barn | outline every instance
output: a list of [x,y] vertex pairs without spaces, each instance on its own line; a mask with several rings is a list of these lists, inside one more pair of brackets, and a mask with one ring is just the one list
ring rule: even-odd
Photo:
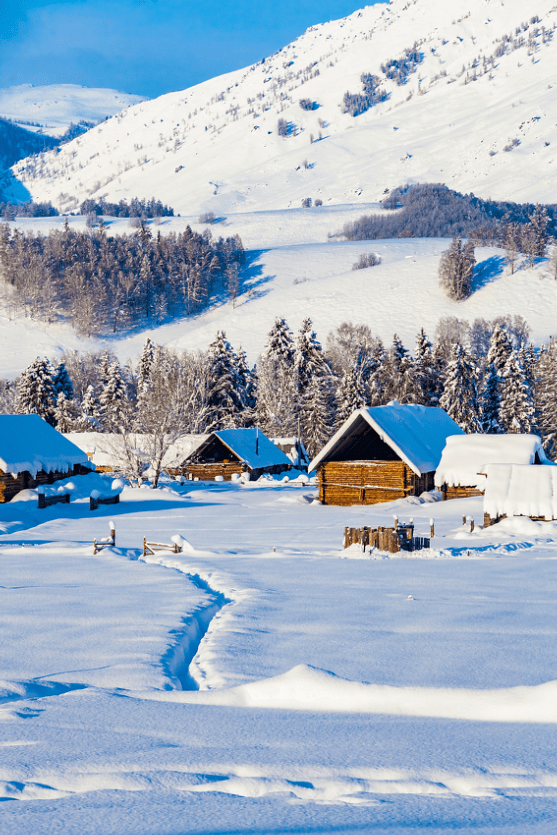
[[403,405],[394,401],[384,406],[363,408],[356,411],[348,418],[309,466],[310,471],[317,470],[319,482],[319,498],[323,504],[338,505],[371,504],[399,499],[411,495],[418,495],[433,488],[435,472],[448,436],[464,434],[459,426],[440,408],[415,405]]
[[214,431],[180,463],[179,473],[189,479],[214,480],[218,477],[229,482],[235,474],[249,473],[251,479],[256,479],[265,474],[279,474],[293,468],[292,461],[258,428],[237,428]]
[[85,453],[37,415],[0,415],[0,502],[8,502],[21,490],[32,488],[45,484],[51,484],[58,480],[89,472],[92,468]]
[[435,487],[442,492],[444,500],[482,495],[485,489],[486,475],[484,469],[487,464],[513,464],[525,466],[549,464],[542,447],[541,439],[536,435],[504,434],[472,434],[451,436],[447,440],[435,478]]
[[557,466],[548,462],[550,466],[533,467],[529,465],[492,463],[485,465],[484,522],[484,526],[489,526],[503,518],[513,516],[523,516],[538,520],[557,520]]

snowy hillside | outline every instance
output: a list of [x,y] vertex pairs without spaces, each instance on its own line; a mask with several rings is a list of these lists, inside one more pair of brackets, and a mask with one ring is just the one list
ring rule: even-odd
[[96,122],[113,115],[130,106],[145,100],[143,97],[120,92],[116,90],[99,88],[91,88],[70,84],[36,86],[25,84],[0,89],[0,117],[8,118],[32,131],[40,131],[51,136],[62,136],[72,123],[76,124],[80,121]]
[[[73,211],[86,197],[106,195],[109,200],[155,196],[185,214],[214,211],[216,215],[300,206],[303,198],[321,199],[325,205],[378,200],[385,190],[406,182],[444,182],[452,188],[486,197],[549,202],[555,199],[551,184],[557,138],[556,63],[557,42],[553,37],[557,11],[554,0],[536,0],[527,6],[518,0],[454,0],[449,4],[430,3],[425,0],[395,0],[359,10],[344,19],[312,27],[304,35],[261,63],[203,83],[195,87],[134,106],[67,145],[62,151],[17,164],[15,174],[36,201],[50,200],[65,211]],[[374,104],[356,117],[349,113],[367,105]]]

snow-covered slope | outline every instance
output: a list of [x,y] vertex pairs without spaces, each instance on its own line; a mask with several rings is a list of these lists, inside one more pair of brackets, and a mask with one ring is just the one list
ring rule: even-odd
[[144,97],[123,93],[113,89],[91,88],[70,84],[63,84],[39,86],[25,84],[0,89],[0,117],[8,118],[32,131],[40,131],[52,136],[62,136],[71,123],[75,124],[82,120],[96,122],[113,115],[130,106],[145,100]]
[[[553,38],[557,9],[554,0],[535,0],[527,6],[519,0],[457,0],[444,4],[418,0],[394,0],[357,11],[347,18],[314,27],[262,63],[132,107],[67,145],[61,153],[19,163],[14,172],[36,200],[50,200],[70,212],[86,197],[106,195],[110,200],[154,195],[184,214],[212,210],[217,214],[299,206],[304,197],[320,198],[327,204],[378,200],[385,190],[405,182],[434,181],[486,197],[554,201],[552,182],[557,142],[557,107],[554,86],[557,82],[557,40]],[[361,73],[373,73],[388,98],[357,117],[341,112],[345,92],[362,93]],[[400,85],[388,77],[387,62],[402,58],[415,47],[422,58]],[[278,119],[287,121],[289,136],[279,136]],[[315,103],[315,110],[302,110],[300,99]]]

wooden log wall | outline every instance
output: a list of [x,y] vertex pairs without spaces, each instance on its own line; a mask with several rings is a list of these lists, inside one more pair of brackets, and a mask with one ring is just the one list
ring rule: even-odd
[[441,489],[443,494],[443,501],[461,498],[479,497],[483,496],[483,492],[474,487],[468,486],[455,486],[443,485]]
[[191,479],[199,478],[199,480],[214,480],[216,476],[222,476],[225,481],[230,481],[233,474],[240,474],[247,468],[240,461],[226,463],[222,462],[207,464],[187,464],[184,468],[183,475],[189,479],[191,474]]
[[345,462],[328,461],[319,468],[319,499],[323,504],[345,506],[360,504],[372,504],[391,501],[424,492],[424,486],[432,480],[432,473],[419,477],[402,461],[387,461],[369,462],[365,461]]
[[68,472],[55,472],[47,473],[41,470],[37,473],[36,478],[32,478],[29,472],[25,471],[17,474],[17,478],[13,478],[11,474],[7,474],[0,471],[0,503],[8,502],[18,493],[25,489],[33,489],[40,485],[52,484],[57,481],[85,473],[90,471],[86,468],[78,465]]

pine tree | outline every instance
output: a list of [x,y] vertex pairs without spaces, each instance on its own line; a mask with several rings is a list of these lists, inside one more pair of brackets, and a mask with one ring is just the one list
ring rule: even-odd
[[73,399],[74,395],[74,390],[72,382],[65,364],[62,360],[56,367],[53,376],[53,386],[56,399],[60,393],[63,393],[68,401]]
[[102,431],[101,414],[101,409],[94,391],[93,384],[89,384],[85,392],[81,405],[81,414],[79,418],[80,425],[88,428],[80,429],[80,431]]
[[516,224],[512,223],[508,223],[506,226],[505,241],[505,259],[506,263],[511,269],[511,274],[514,274],[517,257],[519,249],[519,241],[518,243],[519,236]]
[[460,427],[467,433],[481,432],[481,426],[479,412],[477,377],[477,371],[471,358],[460,344],[457,344],[447,368],[444,390],[439,404]]
[[461,237],[456,237],[452,242],[449,248],[442,254],[439,265],[439,277],[441,286],[450,298],[459,301],[468,298],[472,292],[472,281],[475,264],[474,247],[469,240],[463,247]]
[[492,362],[486,368],[479,398],[480,408],[480,416],[482,431],[488,434],[495,434],[500,432],[501,428],[499,422],[500,400],[500,378]]
[[542,347],[537,365],[536,398],[536,405],[539,416],[539,426],[544,449],[548,457],[552,460],[557,459],[557,343],[553,340],[548,347]]
[[242,426],[252,426],[254,422],[254,409],[256,400],[255,381],[253,372],[250,369],[247,362],[246,352],[240,347],[237,357],[238,399],[240,412],[239,417]]
[[238,360],[224,333],[219,331],[215,340],[209,345],[208,354],[210,384],[208,405],[210,410],[214,429],[221,429],[237,426],[242,408],[238,390],[240,383],[238,372]]
[[312,327],[312,321],[309,317],[303,321],[296,344],[294,363],[297,373],[299,390],[302,397],[308,387],[311,380],[316,374],[323,375],[326,364],[321,346]]
[[138,361],[137,368],[137,382],[138,398],[142,393],[147,388],[154,362],[155,347],[150,337],[147,337],[141,354]]
[[36,358],[24,371],[18,381],[16,406],[18,414],[38,414],[54,426],[54,418],[55,396],[53,384],[53,369],[47,358]]
[[74,427],[75,421],[78,416],[76,406],[73,400],[69,400],[63,391],[58,394],[55,408],[53,413],[53,417],[56,429],[62,433],[68,433],[74,431]]
[[486,362],[489,366],[492,363],[499,377],[502,377],[505,366],[512,353],[512,345],[505,330],[498,324],[491,337],[489,350],[487,355]]
[[292,436],[297,434],[297,422],[299,410],[299,395],[294,362],[295,350],[292,334],[284,319],[277,318],[268,336],[267,342],[256,367],[257,388],[255,412],[258,424],[268,436]]
[[109,366],[107,379],[99,397],[100,415],[101,420],[104,431],[113,432],[120,430],[127,420],[128,407],[126,386],[122,376],[118,362],[112,362]]
[[303,395],[300,417],[300,425],[302,440],[311,458],[315,456],[327,441],[330,435],[330,409],[327,394],[322,384],[322,380],[319,374],[313,374]]
[[335,428],[339,428],[350,415],[358,409],[366,405],[365,357],[360,356],[357,362],[351,367],[345,370],[337,390],[337,408],[335,422]]
[[532,392],[523,369],[516,355],[511,354],[503,371],[503,381],[502,394],[499,413],[499,422],[504,432],[516,434],[537,434],[538,428]]

